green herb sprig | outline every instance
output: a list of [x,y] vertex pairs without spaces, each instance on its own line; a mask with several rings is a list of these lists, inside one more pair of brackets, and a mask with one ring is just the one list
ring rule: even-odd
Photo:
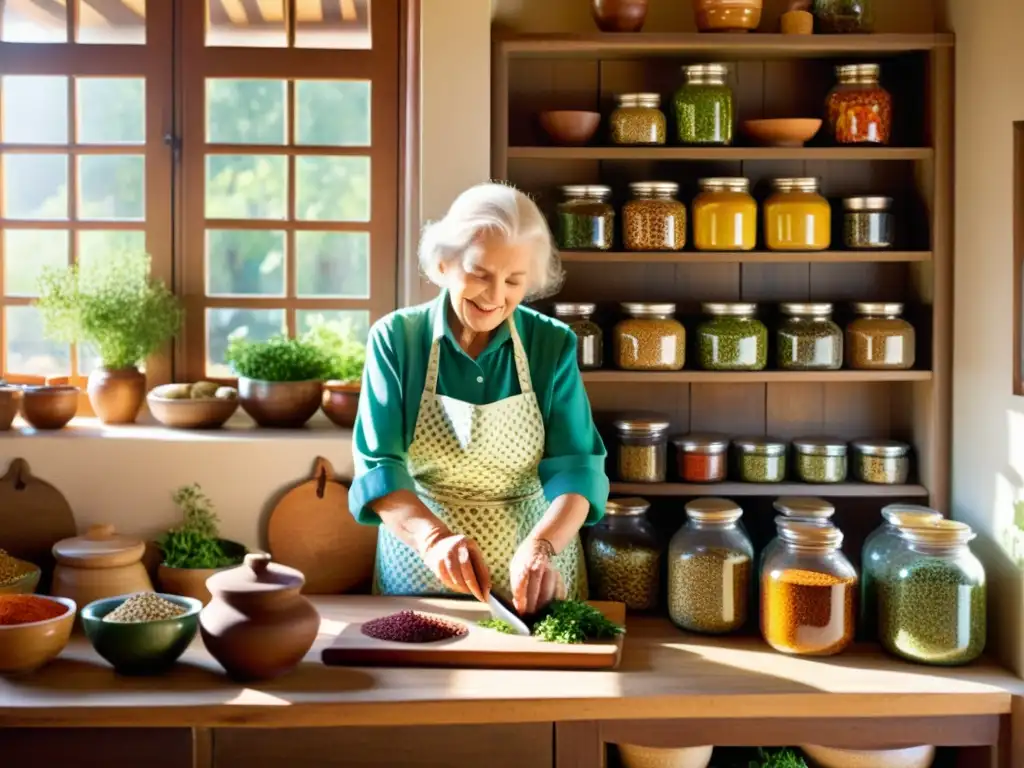
[[198,484],[179,488],[172,497],[174,502],[182,511],[182,525],[168,531],[158,539],[157,544],[163,555],[163,562],[167,567],[193,569],[210,569],[227,567],[239,564],[243,558],[242,553],[228,554],[219,538],[218,520],[211,503]]
[[625,632],[624,628],[610,621],[598,610],[582,601],[569,600],[552,602],[532,628],[532,634],[543,641],[567,644],[576,644],[591,640],[613,638]]
[[330,360],[327,354],[317,345],[308,341],[283,337],[276,337],[264,342],[258,342],[243,338],[232,339],[226,353],[226,361],[233,369],[237,375],[255,380],[277,382],[295,382],[325,379],[330,371]]
[[787,748],[773,751],[772,752],[759,747],[757,760],[750,761],[748,768],[807,768],[807,764],[801,755],[794,750]]
[[510,623],[502,619],[494,618],[479,620],[478,625],[484,628],[493,630],[503,634],[507,634],[512,635],[517,634]]

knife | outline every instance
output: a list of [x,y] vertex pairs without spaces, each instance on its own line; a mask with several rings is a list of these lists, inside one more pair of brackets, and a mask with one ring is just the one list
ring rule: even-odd
[[493,592],[489,592],[487,603],[490,608],[493,617],[507,622],[513,629],[516,635],[527,636],[531,634],[529,629],[526,625],[516,613],[505,605]]

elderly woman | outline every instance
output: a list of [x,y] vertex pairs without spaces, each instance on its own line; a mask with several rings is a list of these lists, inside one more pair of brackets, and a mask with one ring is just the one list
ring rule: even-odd
[[606,451],[595,426],[577,365],[575,336],[565,324],[520,305],[524,300],[556,293],[563,277],[546,222],[533,201],[512,187],[488,183],[469,188],[455,200],[445,217],[425,228],[418,253],[424,273],[443,290],[438,298],[426,304],[398,311],[377,322],[370,333],[358,419],[354,431],[355,476],[348,500],[359,522],[380,525],[374,583],[378,594],[429,595],[459,592],[484,600],[492,588],[524,615],[535,612],[557,597],[586,598],[587,583],[578,530],[602,518],[609,488],[604,466]]

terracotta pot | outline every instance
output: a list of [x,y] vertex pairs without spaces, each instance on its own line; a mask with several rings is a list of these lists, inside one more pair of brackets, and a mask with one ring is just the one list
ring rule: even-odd
[[238,394],[243,409],[262,427],[289,428],[297,428],[303,426],[314,414],[321,405],[322,382],[318,380],[298,382],[270,382],[240,377],[238,381]]
[[297,570],[272,562],[270,555],[263,553],[246,554],[245,564],[212,576],[206,585],[214,597],[200,614],[200,630],[207,649],[233,679],[243,682],[275,678],[294,669],[310,650],[319,632],[320,618],[315,606],[299,593],[304,583],[304,576]]
[[98,419],[105,424],[134,424],[146,395],[146,378],[137,368],[112,369],[100,367],[93,371],[89,376],[87,390],[90,403]]
[[139,592],[153,591],[153,584],[142,562],[146,547],[143,541],[118,534],[112,525],[94,525],[89,528],[85,535],[62,540],[53,545],[53,554],[57,561],[51,591],[53,595],[69,598],[82,607],[96,600]]
[[322,410],[332,422],[340,427],[347,428],[353,427],[356,419],[361,388],[361,384],[349,384],[338,381],[329,381],[325,383],[322,399]]
[[763,7],[763,0],[693,0],[697,27],[700,32],[748,32],[757,29],[760,23]]
[[40,430],[55,430],[63,428],[77,413],[80,391],[77,387],[64,385],[31,387],[23,390],[21,401],[21,415],[33,427]]
[[14,419],[18,412],[22,396],[22,390],[11,387],[0,386],[0,431],[5,431],[10,429]]
[[[207,587],[208,578],[237,566],[214,569],[183,568],[171,567],[161,563],[158,568],[157,577],[161,590],[166,593],[189,597],[199,600],[205,605],[211,601],[212,597]],[[243,545],[236,542],[221,540],[222,547],[229,556],[240,556],[245,554],[246,549]]]
[[639,32],[642,28],[646,19],[648,8],[648,0],[591,0],[591,8],[593,17],[599,29],[604,32]]

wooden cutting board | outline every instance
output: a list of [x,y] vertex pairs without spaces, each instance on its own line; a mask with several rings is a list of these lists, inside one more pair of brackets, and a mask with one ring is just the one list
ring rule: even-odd
[[[623,642],[621,635],[614,640],[572,645],[544,642],[536,638],[507,635],[478,626],[476,622],[491,617],[487,606],[476,601],[426,598],[348,596],[339,599],[331,613],[331,619],[340,619],[344,624],[335,641],[321,652],[324,664],[351,666],[407,666],[485,668],[560,669],[610,669],[618,665]],[[449,640],[422,644],[400,643],[377,640],[361,633],[361,623],[397,612],[407,610],[437,615],[464,622],[469,630],[466,636]],[[624,625],[626,608],[623,603],[593,602],[613,622]]]

